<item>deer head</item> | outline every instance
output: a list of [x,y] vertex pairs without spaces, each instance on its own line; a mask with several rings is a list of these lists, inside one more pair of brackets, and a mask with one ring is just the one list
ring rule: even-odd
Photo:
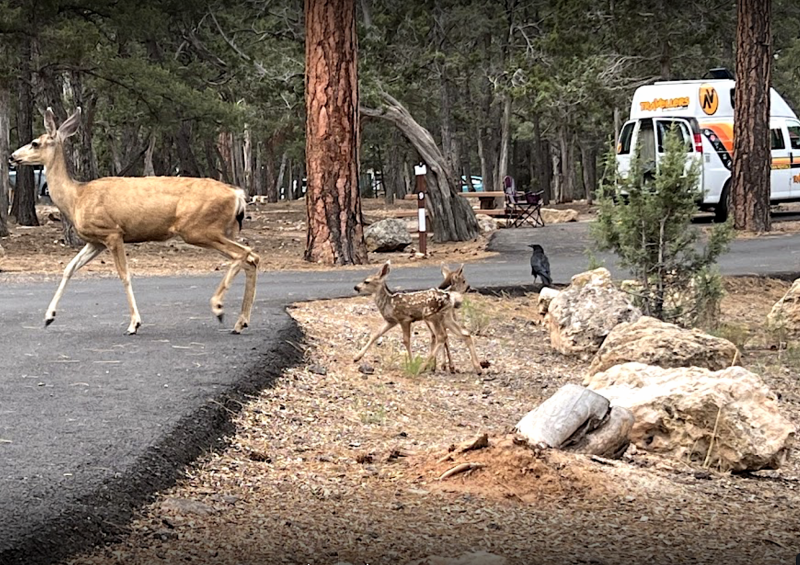
[[52,109],[48,107],[44,115],[44,121],[46,132],[26,145],[13,152],[9,160],[11,164],[20,165],[43,165],[47,167],[51,165],[58,155],[57,149],[62,145],[64,140],[76,133],[80,122],[81,109],[80,107],[57,129],[55,125],[55,117]]
[[439,286],[440,289],[445,289],[461,293],[465,293],[470,290],[470,286],[466,280],[463,271],[464,266],[462,263],[457,270],[450,270],[446,265],[442,265],[441,270],[444,280]]
[[370,275],[360,283],[354,287],[359,294],[366,295],[372,295],[383,286],[385,278],[389,273],[391,269],[390,261],[387,261],[376,274]]

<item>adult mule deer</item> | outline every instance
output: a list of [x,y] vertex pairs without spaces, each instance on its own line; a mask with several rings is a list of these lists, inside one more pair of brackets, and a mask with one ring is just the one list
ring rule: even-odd
[[80,107],[57,129],[52,109],[47,108],[44,118],[46,133],[12,153],[10,160],[13,164],[45,165],[51,198],[62,214],[71,220],[77,233],[87,244],[70,262],[45,315],[45,327],[54,321],[58,304],[67,283],[74,273],[107,248],[112,255],[116,269],[126,291],[131,317],[126,334],[135,334],[142,323],[132,289],[123,243],[164,241],[178,235],[187,243],[203,248],[217,250],[231,259],[232,263],[211,300],[212,311],[221,322],[223,318],[223,298],[235,276],[244,268],[246,275],[246,284],[241,312],[232,332],[238,334],[248,326],[254,300],[259,257],[251,249],[232,240],[236,223],[241,228],[246,202],[245,191],[211,179],[171,177],[106,177],[87,182],[77,182],[68,174],[63,141],[77,132],[81,113]]

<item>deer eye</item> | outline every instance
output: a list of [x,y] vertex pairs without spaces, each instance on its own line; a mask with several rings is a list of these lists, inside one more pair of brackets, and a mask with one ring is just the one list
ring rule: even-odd
[[40,144],[39,143],[38,141],[33,141],[32,140],[31,145],[34,148],[38,148]]

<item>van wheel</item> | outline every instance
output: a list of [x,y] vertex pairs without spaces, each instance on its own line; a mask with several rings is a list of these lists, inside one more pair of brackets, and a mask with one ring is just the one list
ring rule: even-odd
[[728,219],[731,201],[730,190],[730,182],[727,182],[724,187],[720,196],[720,201],[716,206],[714,211],[715,213],[715,222],[719,223],[723,223]]

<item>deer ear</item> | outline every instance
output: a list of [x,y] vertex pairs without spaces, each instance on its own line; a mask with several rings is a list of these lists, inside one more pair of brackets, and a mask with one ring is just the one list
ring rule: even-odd
[[81,109],[79,106],[74,113],[60,126],[57,133],[61,139],[65,139],[75,134],[80,124]]
[[380,277],[384,277],[387,276],[391,269],[390,259],[389,261],[388,259],[384,265],[383,265],[381,270],[380,273]]
[[456,271],[457,274],[462,274],[463,272],[464,264],[462,263]]
[[46,132],[51,136],[55,136],[57,130],[55,124],[55,118],[53,113],[52,108],[48,107],[44,114],[44,123]]
[[444,277],[447,277],[451,272],[449,268],[444,264],[442,264],[441,267],[441,272]]

